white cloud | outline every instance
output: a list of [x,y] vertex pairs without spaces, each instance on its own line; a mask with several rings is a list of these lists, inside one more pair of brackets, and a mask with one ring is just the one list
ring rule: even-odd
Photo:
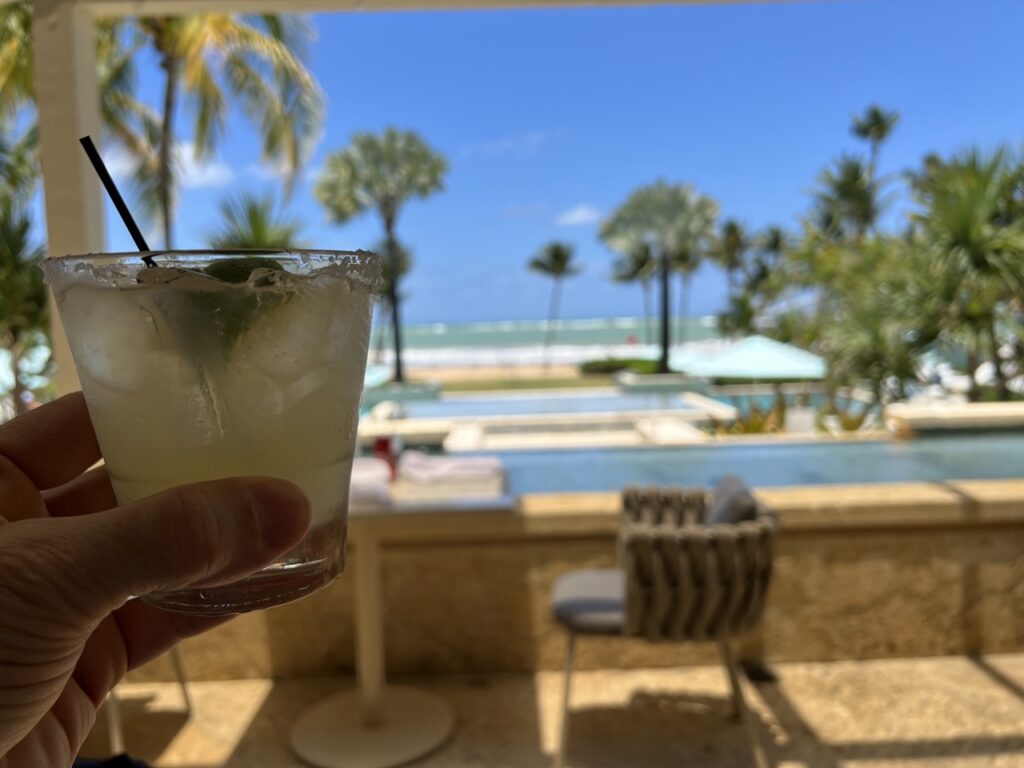
[[201,161],[196,158],[194,144],[190,142],[182,142],[176,146],[176,157],[178,169],[178,179],[181,186],[186,189],[197,188],[211,188],[224,187],[233,181],[234,173],[231,167],[218,160],[211,160]]
[[[289,170],[287,161],[282,158],[269,162],[261,162],[248,164],[243,171],[248,176],[269,181],[284,182],[288,176]],[[308,167],[300,171],[299,178],[312,181],[320,169]]]
[[459,150],[462,156],[468,158],[476,156],[516,154],[520,156],[527,156],[535,153],[547,141],[547,134],[541,131],[533,131],[516,135],[464,146]]
[[[196,158],[194,144],[190,142],[181,142],[175,148],[178,183],[184,188],[212,188],[223,187],[233,182],[235,174],[231,167],[219,160],[209,160],[201,161]],[[103,148],[103,160],[114,179],[123,180],[130,178],[135,168],[135,162],[131,155],[120,145],[114,145]]]
[[560,226],[584,226],[596,223],[601,217],[601,212],[595,207],[586,203],[580,203],[572,207],[561,212],[556,218],[555,223]]
[[120,180],[125,179],[131,176],[134,166],[134,162],[131,156],[124,148],[119,145],[108,146],[102,147],[102,155],[104,163],[113,178]]

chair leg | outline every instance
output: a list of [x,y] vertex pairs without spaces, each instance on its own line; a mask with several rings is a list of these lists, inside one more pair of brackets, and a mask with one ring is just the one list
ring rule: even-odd
[[553,768],[563,768],[564,764],[568,740],[569,718],[570,708],[571,678],[573,670],[575,645],[575,633],[570,630],[567,635],[567,650],[564,676],[559,739]]
[[193,710],[193,706],[183,663],[178,647],[173,647],[170,651],[170,655],[177,679],[181,689],[187,715],[191,717]]
[[737,668],[728,639],[719,641],[719,648],[723,664],[726,668],[732,692],[732,703],[735,713],[738,714],[745,729],[749,741],[755,764],[757,768],[768,768],[768,764],[750,712],[747,707],[743,694]]
[[115,756],[125,753],[125,746],[123,728],[123,724],[121,714],[120,703],[115,690],[111,690],[106,701],[106,708],[108,724],[109,742],[111,753]]

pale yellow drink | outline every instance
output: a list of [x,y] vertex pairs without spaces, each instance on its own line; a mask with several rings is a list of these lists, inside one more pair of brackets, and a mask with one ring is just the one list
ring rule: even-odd
[[244,581],[224,587],[146,596],[146,600],[171,609],[205,614],[237,612],[287,602],[324,587],[342,570],[349,484],[368,344],[373,293],[379,278],[379,265],[373,253],[260,253],[266,261],[239,260],[240,253],[176,252],[152,254],[160,268],[148,270],[138,254],[51,259],[44,268],[55,294],[85,396],[118,501],[123,504],[180,484],[240,475],[267,475],[291,480],[306,492],[312,505],[313,525],[305,540],[280,561]]

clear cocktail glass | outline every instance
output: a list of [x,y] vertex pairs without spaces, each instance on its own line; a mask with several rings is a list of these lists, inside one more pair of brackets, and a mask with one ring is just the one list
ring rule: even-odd
[[[55,294],[82,388],[118,502],[122,505],[177,485],[233,476],[262,475],[291,480],[306,492],[312,507],[312,526],[304,539],[288,553],[250,577],[228,585],[147,595],[145,601],[171,610],[212,615],[234,613],[272,606],[303,597],[329,584],[343,570],[349,485],[369,338],[373,296],[381,274],[377,256],[367,252],[292,251],[282,252],[169,251],[146,254],[100,254],[47,259],[42,268]],[[148,268],[141,257],[149,255],[158,267]]]

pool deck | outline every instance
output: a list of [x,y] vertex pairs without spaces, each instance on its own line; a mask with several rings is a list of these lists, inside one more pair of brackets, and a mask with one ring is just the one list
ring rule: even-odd
[[[1009,768],[1024,765],[1024,653],[973,658],[955,657],[774,665],[777,683],[743,683],[755,714],[758,735],[773,768]],[[578,672],[574,679],[568,765],[572,768],[612,768],[698,766],[702,768],[745,768],[752,765],[742,727],[726,716],[727,687],[720,667],[703,666],[684,669],[595,670]],[[353,686],[351,677],[271,681],[263,679],[193,683],[194,718],[185,720],[178,687],[167,683],[123,685],[120,689],[128,750],[159,768],[298,768],[305,765],[291,755],[287,743],[290,726],[303,709],[327,694]],[[435,753],[410,765],[420,768],[541,768],[550,765],[559,719],[560,672],[531,674],[428,677],[401,680],[431,690],[452,705],[458,721],[454,735]],[[102,714],[82,753],[98,755],[107,753],[106,719]]]
[[899,435],[911,435],[915,433],[929,431],[1001,429],[1024,429],[1024,402],[965,403],[937,401],[924,403],[895,403],[886,408],[886,420],[890,430]]
[[[737,418],[737,408],[697,393],[678,393],[680,408],[603,410],[591,412],[534,413],[396,417],[398,409],[383,402],[359,422],[359,440],[364,445],[382,437],[398,437],[408,444],[442,446],[451,451],[484,450],[525,450],[542,448],[621,447],[643,445],[686,445],[704,441],[702,433],[692,425],[716,420],[730,423]],[[620,394],[614,389],[561,390],[557,394],[502,391],[444,396],[442,401],[477,402],[495,399],[525,401],[572,397],[614,397]]]

